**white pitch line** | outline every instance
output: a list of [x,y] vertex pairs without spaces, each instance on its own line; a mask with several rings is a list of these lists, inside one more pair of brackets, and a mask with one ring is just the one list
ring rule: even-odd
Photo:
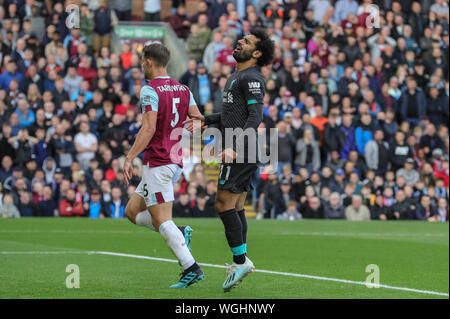
[[53,255],[62,254],[81,254],[94,253],[96,252],[78,251],[0,251],[0,255],[46,255],[55,254]]
[[[34,252],[30,251],[19,252],[15,251],[0,251],[0,255],[3,254],[7,255],[12,254],[16,255],[25,254],[91,254],[115,256],[147,260],[168,262],[173,263],[178,263],[177,260],[162,258],[139,255],[113,252],[99,251],[38,251]],[[318,280],[329,281],[355,285],[366,286],[366,282],[355,281],[335,278],[326,277],[310,275],[266,270],[261,270],[257,269],[255,272],[263,273],[286,276],[304,278]],[[449,297],[449,294],[435,291],[423,290],[404,287],[401,287],[379,284],[379,288],[412,292],[416,293],[434,295]],[[228,266],[205,263],[197,263],[201,266],[226,269]]]
[[[256,269],[255,272],[265,273],[279,275],[312,279],[319,280],[338,282],[342,283],[360,285],[366,286],[366,282],[362,282],[349,280],[317,276],[301,274],[283,272],[279,272],[266,270],[260,270]],[[141,259],[154,260],[176,263],[179,262],[176,260],[168,259],[145,256],[139,255],[98,251],[100,252],[91,252],[104,255],[118,256]],[[380,284],[378,286],[381,288],[405,291],[426,294],[444,296],[449,296],[449,294],[440,292],[424,290],[415,289],[404,287],[399,287]],[[201,266],[217,268],[227,268],[226,266],[220,265],[211,264],[203,263],[197,263]]]
[[431,237],[449,237],[449,234],[436,234],[430,233],[414,234],[406,233],[402,234],[390,233],[354,233],[332,232],[281,232],[280,235],[295,235],[318,236],[329,236],[358,237],[358,236],[365,237],[387,237],[385,238],[392,237],[412,237],[417,238],[418,236]]
[[[421,233],[417,234],[405,233],[364,233],[330,232],[315,232],[302,231],[298,232],[281,232],[280,235],[295,235],[318,236],[332,236],[355,237],[361,236],[362,237],[368,237],[372,236],[379,237],[412,237],[417,238],[418,236],[429,237],[449,237],[448,233],[437,234],[431,233]],[[143,232],[140,233],[135,231],[121,230],[62,230],[64,229],[56,230],[57,229],[49,230],[38,230],[32,229],[18,230],[0,229],[0,233],[83,233],[100,234],[109,233],[118,234],[147,234]],[[202,231],[203,234],[212,233],[216,232],[208,232]]]

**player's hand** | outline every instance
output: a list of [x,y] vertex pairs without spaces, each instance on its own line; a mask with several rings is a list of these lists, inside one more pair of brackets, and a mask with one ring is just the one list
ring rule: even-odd
[[237,155],[235,151],[233,149],[229,148],[227,149],[226,149],[218,155],[220,159],[221,157],[222,163],[231,163],[235,158],[236,160]]
[[183,125],[187,124],[189,125],[185,128],[190,132],[193,132],[194,128],[194,126],[197,130],[199,127],[199,121],[201,124],[201,129],[203,130],[208,127],[205,124],[205,117],[202,115],[197,115],[186,119],[183,123]]
[[132,171],[133,169],[131,161],[132,160],[126,159],[124,163],[123,170],[123,176],[125,185],[128,186],[130,181],[132,177]]

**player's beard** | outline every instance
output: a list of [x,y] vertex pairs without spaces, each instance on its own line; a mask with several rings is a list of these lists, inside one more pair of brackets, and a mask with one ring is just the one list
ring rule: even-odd
[[149,70],[145,70],[147,71],[144,71],[144,75],[145,79],[150,80],[152,79],[152,75],[150,71]]
[[235,51],[233,52],[233,56],[238,63],[246,62],[252,58],[253,51],[245,51],[241,49],[240,51]]
[[144,75],[145,79],[150,80],[151,80],[152,76],[152,74],[148,65],[144,65],[143,67]]

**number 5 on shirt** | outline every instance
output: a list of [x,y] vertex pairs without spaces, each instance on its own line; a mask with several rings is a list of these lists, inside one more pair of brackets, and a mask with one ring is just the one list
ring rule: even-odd
[[180,104],[180,98],[173,98],[173,102],[172,104],[173,108],[172,109],[172,113],[175,114],[175,119],[171,121],[171,126],[174,127],[175,127],[179,120],[179,116],[177,106],[176,106],[179,102]]

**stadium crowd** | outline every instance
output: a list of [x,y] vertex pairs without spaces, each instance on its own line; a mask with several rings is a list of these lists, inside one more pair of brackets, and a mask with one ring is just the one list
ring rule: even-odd
[[[360,220],[410,219],[448,222],[449,170],[449,84],[448,80],[449,18],[448,0],[336,0],[219,0],[199,1],[197,13],[187,16],[184,0],[172,1],[173,14],[166,19],[185,46],[190,59],[188,69],[179,81],[189,86],[203,114],[220,112],[224,86],[236,63],[232,55],[235,41],[255,27],[264,27],[277,45],[274,63],[261,69],[268,88],[264,101],[264,120],[260,127],[261,135],[273,128],[278,128],[278,167],[264,166],[254,178],[255,189],[251,195],[259,217],[284,219],[317,218]],[[80,29],[67,29],[64,1],[0,0],[0,213],[2,217],[49,216],[77,216],[123,218],[127,199],[139,183],[142,164],[139,158],[134,161],[134,176],[129,188],[123,184],[121,167],[142,121],[139,105],[139,91],[145,80],[140,68],[138,46],[123,42],[120,52],[112,52],[111,33],[119,20],[130,20],[132,1],[85,1],[80,8]],[[185,159],[184,175],[175,187],[174,217],[214,217],[215,181],[207,181],[204,166],[191,156]],[[160,21],[160,0],[144,0],[145,20]],[[379,22],[373,19],[373,8],[379,8]]]

